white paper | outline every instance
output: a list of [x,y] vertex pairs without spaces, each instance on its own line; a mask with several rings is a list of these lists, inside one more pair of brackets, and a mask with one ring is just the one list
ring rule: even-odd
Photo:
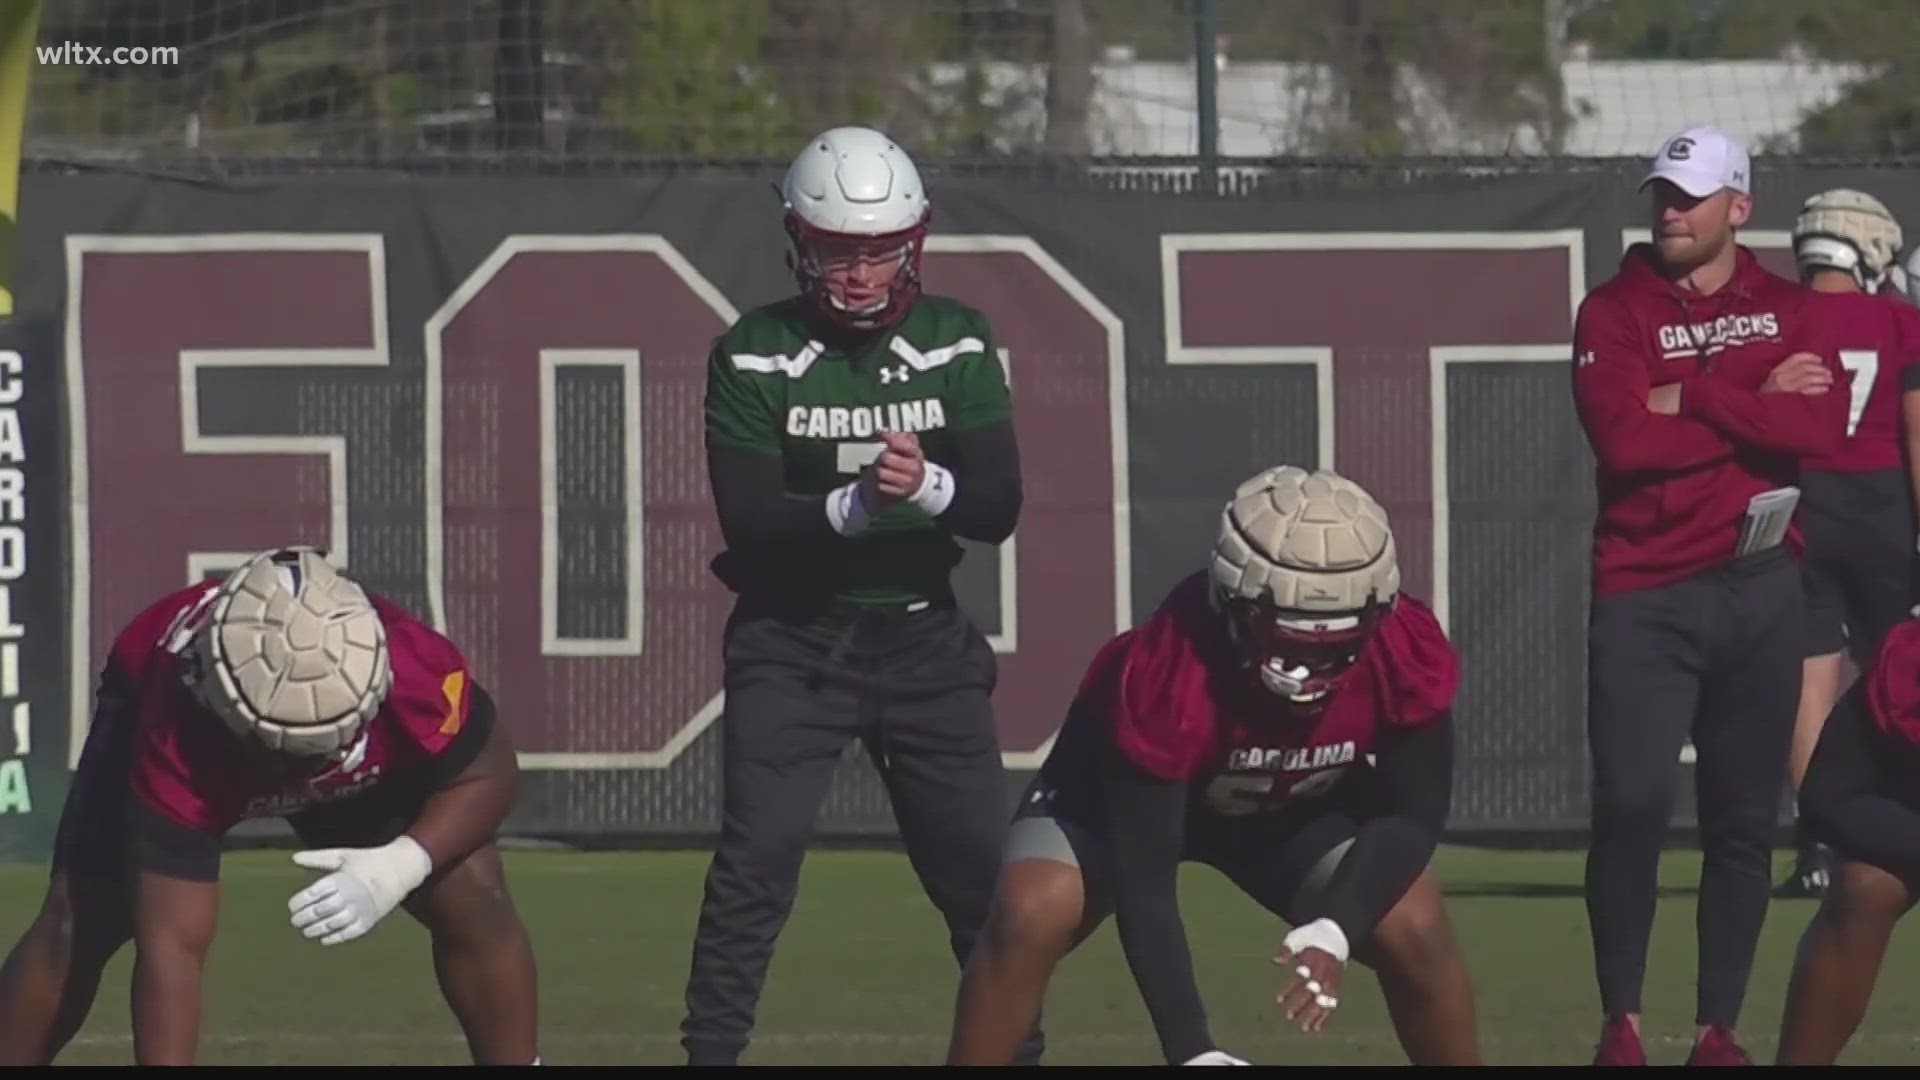
[[1784,540],[1800,495],[1799,488],[1790,486],[1761,493],[1750,500],[1743,523],[1742,534],[1735,555],[1743,556],[1773,549],[1779,546]]

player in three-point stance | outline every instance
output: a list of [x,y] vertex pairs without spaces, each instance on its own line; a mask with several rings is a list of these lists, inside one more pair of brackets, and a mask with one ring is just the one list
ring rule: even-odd
[[1357,484],[1332,473],[1280,466],[1241,484],[1225,510],[1209,568],[1184,579],[1143,624],[1114,638],[1094,657],[1050,756],[1016,813],[988,926],[962,977],[948,1063],[1007,1064],[1035,1022],[1054,967],[1111,913],[1168,1064],[1248,1064],[1215,1044],[1198,989],[1177,899],[1177,869],[1184,860],[1210,864],[1293,928],[1278,945],[1279,1006],[1307,1032],[1320,1031],[1340,1004],[1344,967],[1354,958],[1377,970],[1404,1051],[1415,1064],[1479,1064],[1471,983],[1429,864],[1449,812],[1454,744],[1451,709],[1458,682],[1458,659],[1430,610],[1401,591],[1394,543],[1385,511]]
[[1920,620],[1907,620],[1888,632],[1872,665],[1853,684],[1824,725],[1799,791],[1800,821],[1811,836],[1834,850],[1834,866],[1818,909],[1802,936],[1787,993],[1776,1062],[1782,1065],[1833,1065],[1864,1017],[1893,929],[1920,898]]
[[[1833,448],[1802,458],[1800,520],[1805,546],[1803,575],[1810,626],[1789,771],[1797,789],[1825,720],[1840,696],[1843,655],[1850,653],[1857,666],[1866,666],[1890,628],[1905,619],[1915,599],[1916,486],[1920,477],[1920,409],[1920,310],[1887,286],[1900,276],[1897,260],[1904,239],[1899,225],[1881,201],[1857,190],[1833,189],[1808,198],[1794,224],[1793,245],[1799,278],[1816,294],[1807,310],[1827,331],[1849,376],[1846,434]],[[1830,878],[1830,854],[1799,828],[1799,862],[1780,890],[1787,895],[1818,895]]]
[[218,583],[204,582],[162,597],[121,630],[105,662],[89,733],[58,828],[50,883],[39,913],[0,968],[0,1064],[49,1064],[79,1030],[93,1004],[102,970],[125,943],[133,942],[132,1023],[137,1064],[194,1064],[201,1025],[203,967],[216,930],[223,835],[245,817],[283,816],[308,849],[293,855],[296,864],[326,873],[288,900],[292,927],[325,946],[353,941],[401,905],[429,930],[436,974],[477,1065],[538,1065],[536,975],[532,948],[509,894],[494,835],[516,799],[518,771],[506,728],[455,645],[390,602],[367,592],[309,547],[259,553]]

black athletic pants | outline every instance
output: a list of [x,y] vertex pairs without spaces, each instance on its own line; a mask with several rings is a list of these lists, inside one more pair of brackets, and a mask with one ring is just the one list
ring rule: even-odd
[[1771,860],[1805,655],[1805,610],[1799,568],[1783,548],[1735,560],[1672,585],[1595,599],[1590,614],[1588,735],[1593,773],[1592,832],[1586,870],[1586,894],[1602,1008],[1609,1015],[1639,1012],[1649,937],[1656,905],[1658,864],[1680,776],[1678,754],[1690,733],[1696,751],[1695,791],[1704,861],[1697,911],[1698,974],[1696,1023],[1733,1026],[1742,1007],[1754,954],[1771,895]]
[[[909,859],[927,895],[946,920],[953,956],[963,966],[990,908],[1008,817],[1009,796],[990,701],[998,667],[987,640],[951,602],[897,614],[796,616],[742,601],[729,621],[724,640],[723,815],[721,836],[709,869],[693,951],[681,1040],[691,1065],[733,1064],[746,1045],[772,953],[796,897],[800,869],[820,804],[848,744],[860,739],[886,786]],[[858,979],[862,967],[892,962],[886,956],[858,956],[849,949],[844,979]]]
[[1799,523],[1805,540],[1804,581],[1808,610],[1808,655],[1821,656],[1849,652],[1858,665],[1870,664],[1887,632],[1908,618],[1916,598],[1915,514],[1905,468],[1859,473],[1802,472]]

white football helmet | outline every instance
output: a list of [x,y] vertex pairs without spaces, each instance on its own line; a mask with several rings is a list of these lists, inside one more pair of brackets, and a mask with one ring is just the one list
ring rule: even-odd
[[[822,313],[836,322],[862,329],[891,325],[901,319],[919,292],[921,256],[930,219],[930,206],[917,168],[905,150],[881,132],[866,127],[837,127],[815,136],[791,163],[781,187],[787,232],[793,244],[790,260],[802,293],[813,299]],[[889,286],[864,302],[851,301],[828,288],[827,267],[849,261],[883,262],[896,257],[902,261]]]
[[1266,689],[1300,707],[1321,703],[1357,660],[1361,649],[1399,595],[1400,579],[1395,542],[1386,512],[1362,487],[1335,472],[1283,466],[1267,470],[1240,485],[1223,511],[1210,565],[1212,597],[1245,661]]
[[1822,192],[1806,200],[1792,230],[1792,242],[1798,271],[1803,279],[1814,269],[1833,269],[1848,272],[1867,293],[1877,292],[1895,265],[1903,244],[1902,230],[1896,219],[1878,199],[1859,191],[1841,188]]
[[236,733],[278,752],[305,759],[346,753],[384,702],[393,680],[384,624],[362,588],[330,565],[316,548],[295,547],[259,553],[228,575],[217,588],[187,651],[187,681],[197,699]]

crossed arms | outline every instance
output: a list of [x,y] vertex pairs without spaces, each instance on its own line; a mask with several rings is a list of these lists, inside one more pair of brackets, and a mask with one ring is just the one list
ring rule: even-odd
[[1700,371],[1657,387],[1652,384],[1634,320],[1619,302],[1591,296],[1582,304],[1575,326],[1574,398],[1579,418],[1598,460],[1608,471],[1621,474],[1682,472],[1723,461],[1742,449],[1800,456],[1831,448],[1845,433],[1846,396],[1827,392],[1844,373],[1830,349],[1798,350],[1775,367],[1758,391],[1737,388],[1711,371]]

